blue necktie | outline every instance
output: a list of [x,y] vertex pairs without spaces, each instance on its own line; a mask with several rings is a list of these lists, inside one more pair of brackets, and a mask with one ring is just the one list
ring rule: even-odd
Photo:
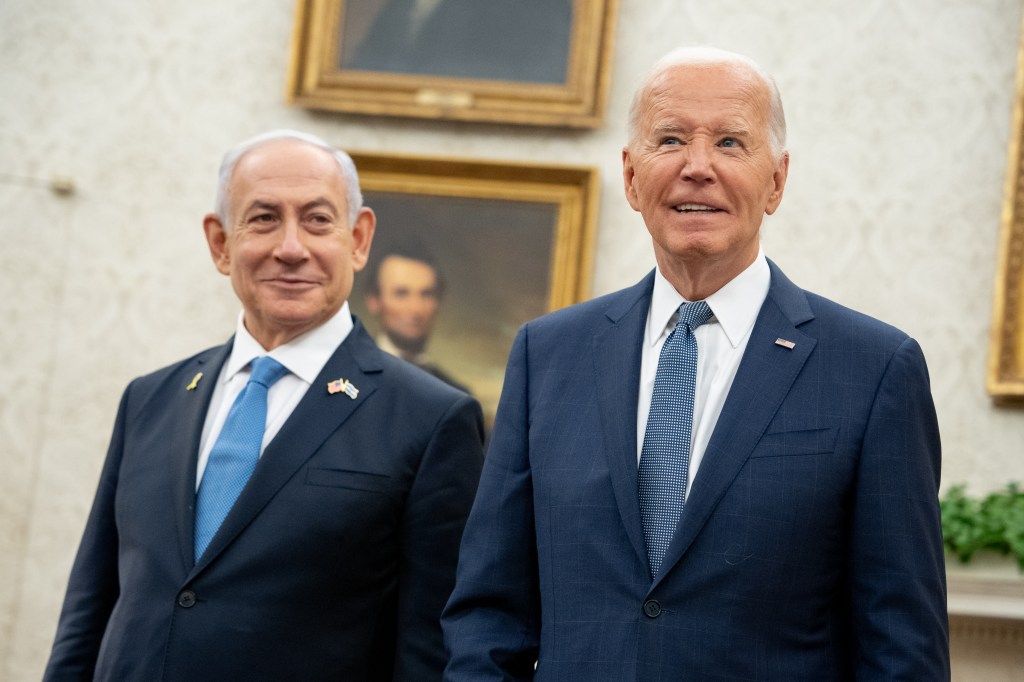
[[665,341],[660,354],[639,465],[639,496],[642,522],[652,579],[657,575],[683,510],[690,453],[698,352],[693,330],[708,321],[712,313],[706,302],[700,301],[681,304],[676,326]]
[[232,405],[217,440],[212,447],[197,495],[194,540],[195,561],[199,559],[251,476],[258,461],[266,424],[268,389],[286,373],[287,369],[269,356],[255,358],[251,364],[252,370],[247,383]]

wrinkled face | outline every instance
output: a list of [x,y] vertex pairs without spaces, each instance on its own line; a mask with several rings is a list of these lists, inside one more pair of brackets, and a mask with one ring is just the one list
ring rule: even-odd
[[432,331],[439,303],[438,279],[435,271],[428,263],[393,255],[382,260],[378,273],[378,292],[367,296],[367,307],[370,313],[377,317],[383,330],[397,347],[405,351],[417,353],[423,350]]
[[229,184],[228,231],[216,215],[208,215],[203,224],[214,261],[220,273],[228,275],[244,309],[246,329],[268,350],[322,324],[339,310],[351,292],[354,274],[365,266],[375,226],[373,211],[364,208],[349,227],[345,182],[337,162],[328,152],[298,140],[279,140],[263,144],[245,154],[236,165]]
[[633,209],[641,213],[654,242],[656,259],[663,271],[696,263],[710,264],[737,275],[756,258],[762,216],[773,213],[780,203],[788,169],[788,154],[773,158],[769,134],[770,99],[766,85],[742,65],[713,63],[672,66],[650,83],[642,100],[637,135],[623,151],[623,171],[626,196]]

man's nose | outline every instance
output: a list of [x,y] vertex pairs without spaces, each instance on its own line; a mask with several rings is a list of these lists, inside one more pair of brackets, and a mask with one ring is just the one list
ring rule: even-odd
[[710,182],[714,177],[714,171],[712,161],[712,153],[707,142],[697,140],[690,143],[686,148],[684,163],[680,173],[683,179],[701,183]]
[[420,302],[413,300],[409,300],[403,310],[410,320],[418,320],[422,318],[424,314],[423,306],[418,303]]
[[293,262],[304,259],[307,254],[307,250],[304,240],[304,234],[299,225],[298,221],[289,219],[285,221],[282,227],[281,236],[280,240],[275,251],[275,255],[280,259],[287,262]]

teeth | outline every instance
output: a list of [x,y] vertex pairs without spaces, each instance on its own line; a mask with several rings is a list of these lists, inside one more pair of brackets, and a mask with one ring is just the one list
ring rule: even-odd
[[686,203],[675,206],[675,210],[678,212],[714,212],[719,210],[713,207],[701,204],[690,203]]

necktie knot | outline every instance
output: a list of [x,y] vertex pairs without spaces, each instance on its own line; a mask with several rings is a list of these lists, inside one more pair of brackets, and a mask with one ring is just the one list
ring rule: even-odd
[[685,302],[680,305],[678,319],[676,325],[677,330],[682,329],[684,326],[692,332],[705,323],[711,318],[712,312],[706,301],[696,301],[694,302]]
[[269,356],[262,356],[254,359],[251,363],[251,373],[247,383],[257,383],[269,389],[275,383],[287,373],[287,369],[278,362]]

